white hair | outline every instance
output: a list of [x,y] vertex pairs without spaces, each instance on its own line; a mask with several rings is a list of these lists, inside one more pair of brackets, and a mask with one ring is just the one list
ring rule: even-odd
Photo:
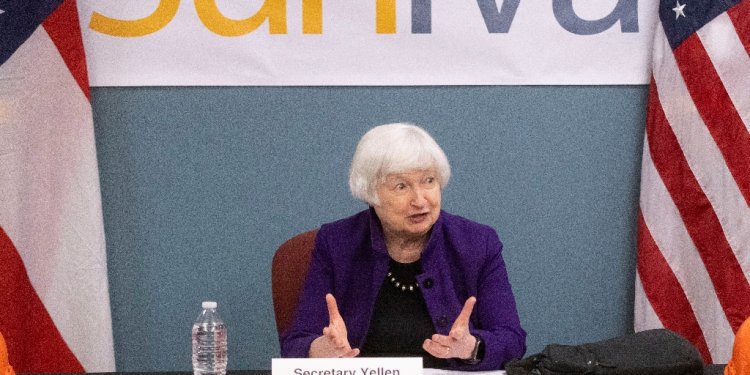
[[447,157],[441,148],[427,132],[416,125],[405,123],[384,124],[373,128],[363,135],[356,148],[351,164],[349,178],[349,186],[353,196],[371,205],[378,205],[377,185],[383,181],[388,174],[405,172],[415,170],[423,170],[435,168],[441,189],[447,185],[451,172]]

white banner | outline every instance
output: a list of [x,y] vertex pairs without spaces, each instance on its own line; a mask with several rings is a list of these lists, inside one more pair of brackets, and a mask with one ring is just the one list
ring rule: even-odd
[[649,63],[658,2],[648,0],[447,0],[78,0],[92,86],[233,85],[550,85],[647,84],[650,76]]

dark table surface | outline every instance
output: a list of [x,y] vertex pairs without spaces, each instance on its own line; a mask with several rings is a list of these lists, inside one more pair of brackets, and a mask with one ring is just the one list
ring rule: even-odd
[[[178,371],[172,372],[124,372],[102,373],[87,373],[90,375],[192,375],[192,372]],[[229,370],[226,375],[271,375],[271,370]],[[704,375],[723,375],[724,365],[707,365],[704,370]],[[81,375],[79,374],[57,374],[60,375]],[[21,375],[41,375],[39,374],[18,374]]]
[[[86,373],[86,375],[193,375],[193,371],[155,371],[151,372],[103,372],[95,373],[96,372]],[[271,370],[229,370],[226,375],[271,375]],[[79,373],[19,373],[16,375],[82,375]]]

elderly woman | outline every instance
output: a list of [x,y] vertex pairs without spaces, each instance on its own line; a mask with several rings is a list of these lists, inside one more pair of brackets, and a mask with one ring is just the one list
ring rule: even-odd
[[414,125],[398,123],[378,126],[367,132],[359,142],[351,164],[349,183],[352,194],[369,205],[369,209],[350,217],[322,226],[317,235],[312,261],[292,327],[280,335],[282,356],[289,357],[414,356],[423,358],[424,367],[449,368],[459,370],[484,370],[499,369],[510,359],[521,358],[525,351],[525,333],[520,324],[515,303],[501,254],[502,245],[495,231],[490,227],[441,211],[441,192],[450,179],[450,167],[444,152],[427,132]]

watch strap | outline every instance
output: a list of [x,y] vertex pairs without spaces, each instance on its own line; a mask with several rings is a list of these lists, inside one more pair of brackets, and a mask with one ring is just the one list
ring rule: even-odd
[[472,365],[478,364],[481,360],[481,349],[483,349],[483,342],[479,336],[475,336],[476,340],[476,342],[473,350],[470,357],[466,359],[462,360],[467,364]]

